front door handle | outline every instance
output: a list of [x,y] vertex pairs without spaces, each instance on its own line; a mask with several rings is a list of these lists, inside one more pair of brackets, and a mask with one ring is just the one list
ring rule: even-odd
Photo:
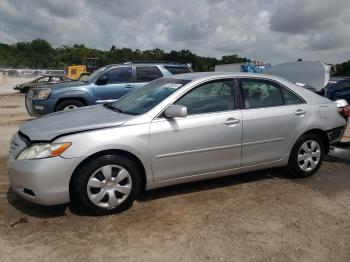
[[132,88],[132,85],[129,84],[124,87],[128,88]]
[[306,113],[306,111],[301,109],[298,109],[295,113],[296,116],[304,116]]
[[240,120],[238,119],[232,118],[228,118],[227,120],[223,122],[223,124],[228,125],[234,125],[240,122]]

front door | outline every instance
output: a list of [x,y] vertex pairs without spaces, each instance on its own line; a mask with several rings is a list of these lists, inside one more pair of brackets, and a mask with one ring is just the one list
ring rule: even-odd
[[123,67],[118,67],[112,68],[101,76],[107,76],[107,83],[101,85],[97,85],[95,82],[94,89],[94,93],[95,103],[102,103],[114,101],[118,99],[134,89],[135,85],[132,76],[132,67],[128,66]]
[[150,128],[151,158],[154,177],[156,181],[160,181],[230,169],[240,166],[241,156],[242,120],[241,114],[241,110],[235,110],[234,101],[234,88],[232,79],[224,79],[206,83],[194,88],[177,101],[175,104],[187,106],[188,116],[183,118],[168,119],[163,117],[159,117],[152,122]]

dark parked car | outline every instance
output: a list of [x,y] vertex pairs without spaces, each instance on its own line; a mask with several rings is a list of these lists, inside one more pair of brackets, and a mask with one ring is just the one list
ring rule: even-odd
[[61,82],[66,82],[71,81],[71,80],[61,75],[43,75],[39,77],[38,77],[31,81],[23,83],[24,84],[16,85],[13,90],[17,90],[22,93],[27,93],[31,88],[45,85],[54,84]]
[[33,89],[27,94],[26,101],[27,110],[31,116],[35,116],[48,114],[57,111],[68,110],[90,105],[99,104],[115,101],[129,92],[141,87],[150,82],[158,78],[165,77],[169,77],[176,74],[192,72],[191,68],[187,65],[174,62],[128,62],[123,64],[107,65],[100,68],[85,79],[80,81],[76,81],[48,86],[44,86]]
[[350,78],[332,78],[324,89],[325,90],[321,90],[320,94],[334,101],[340,99],[345,99],[350,105]]

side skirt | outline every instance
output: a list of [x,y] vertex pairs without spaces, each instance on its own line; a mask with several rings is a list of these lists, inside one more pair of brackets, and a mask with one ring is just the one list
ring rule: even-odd
[[247,167],[241,167],[213,172],[197,174],[189,176],[172,179],[161,181],[156,182],[146,185],[146,190],[150,190],[163,187],[179,184],[187,183],[196,181],[216,178],[248,172],[260,170],[277,167],[282,167],[287,165],[289,157],[289,155],[279,160],[270,162],[263,163],[255,165],[245,166]]

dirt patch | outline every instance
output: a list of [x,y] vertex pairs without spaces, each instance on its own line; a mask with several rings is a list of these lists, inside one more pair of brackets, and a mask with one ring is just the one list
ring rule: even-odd
[[5,106],[0,106],[0,108],[19,108],[19,106],[13,105],[9,105]]

